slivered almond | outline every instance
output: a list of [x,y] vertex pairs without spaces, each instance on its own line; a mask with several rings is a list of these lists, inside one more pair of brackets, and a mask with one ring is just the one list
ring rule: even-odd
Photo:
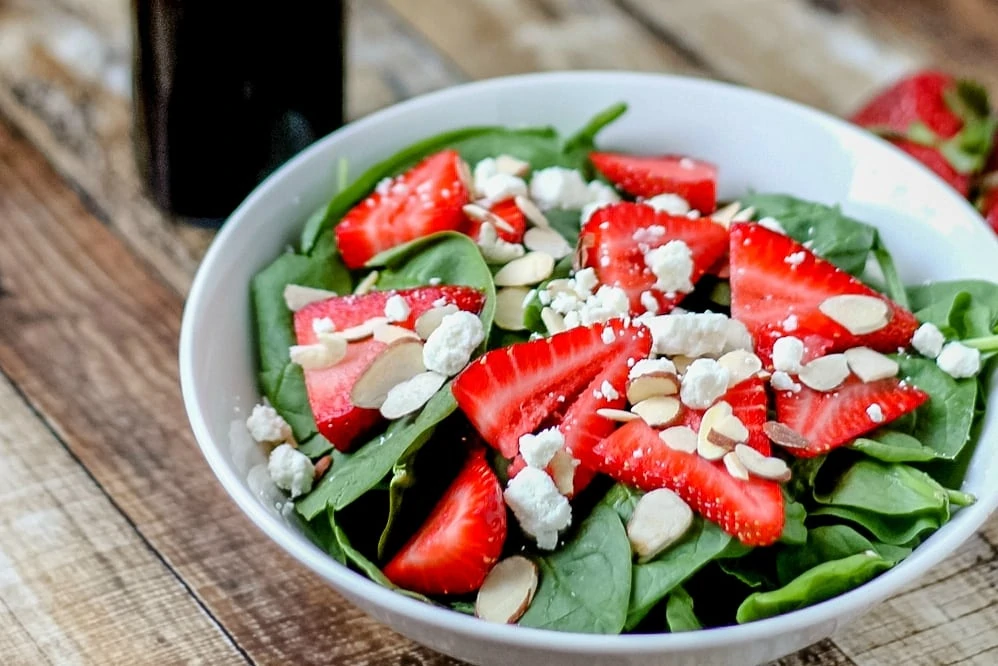
[[356,326],[335,332],[340,336],[349,342],[358,341],[372,336],[374,331],[375,327],[389,323],[386,317],[374,317]]
[[742,421],[732,414],[727,414],[716,420],[712,425],[711,430],[716,433],[725,437],[732,441],[742,443],[748,440],[750,434],[747,428]]
[[680,401],[674,397],[654,396],[634,404],[631,408],[631,412],[638,415],[651,427],[661,427],[669,425],[678,417],[680,410]]
[[729,371],[729,387],[734,386],[758,374],[762,369],[762,363],[758,356],[749,351],[740,349],[729,352],[721,356],[718,360],[718,364],[725,368]]
[[420,341],[409,338],[404,338],[395,341],[387,346],[370,364],[354,385],[350,396],[352,404],[364,408],[380,408],[385,401],[390,390],[399,384],[426,370],[423,361],[423,346]]
[[498,229],[511,233],[517,232],[506,220],[481,205],[473,203],[465,205],[462,209],[466,216],[481,223],[487,223]]
[[305,345],[294,345],[289,348],[289,357],[292,362],[299,365],[304,370],[315,370],[327,368],[336,364],[345,356],[347,344],[343,338],[331,335],[330,343],[322,342]]
[[293,312],[297,312],[309,304],[337,296],[336,292],[316,288],[293,284],[288,284],[284,290],[283,295],[287,308]]
[[425,312],[416,319],[414,329],[418,336],[424,340],[428,338],[432,332],[438,328],[444,317],[449,314],[456,313],[459,309],[455,304],[448,304],[443,306],[435,307]]
[[830,354],[811,361],[804,366],[798,376],[800,381],[807,386],[817,391],[828,392],[835,390],[848,378],[850,372],[845,354]]
[[398,339],[405,338],[409,338],[418,340],[419,336],[412,330],[402,327],[386,323],[379,322],[372,328],[372,335],[375,340],[388,344]]
[[670,448],[675,450],[693,454],[697,452],[697,433],[687,426],[674,426],[660,431],[659,436],[662,441]]
[[832,296],[824,300],[819,306],[819,310],[828,317],[845,328],[854,335],[860,335],[872,333],[888,325],[890,311],[888,306],[882,299],[872,296],[852,294]]
[[725,467],[729,474],[734,478],[745,481],[749,480],[750,476],[748,471],[740,458],[736,455],[734,451],[730,451],[723,456],[723,462]]
[[495,323],[499,328],[510,331],[519,331],[527,328],[524,322],[524,302],[531,290],[524,287],[506,287],[497,291],[495,313],[494,317]]
[[476,192],[474,185],[474,181],[470,167],[463,159],[459,159],[457,166],[458,175],[468,193],[473,197]]
[[423,407],[443,385],[446,381],[446,377],[435,372],[428,371],[417,374],[409,379],[394,386],[388,391],[385,399],[380,408],[381,415],[388,419],[397,419],[414,412]]
[[559,449],[554,455],[549,463],[547,468],[551,475],[559,492],[564,495],[571,495],[574,490],[575,471],[580,462],[564,449]]
[[504,266],[495,274],[494,279],[495,284],[500,287],[515,286],[528,286],[535,285],[550,277],[554,269],[554,259],[551,255],[544,252],[532,251],[522,257],[515,259]]
[[808,449],[810,445],[808,440],[802,435],[785,424],[774,421],[767,421],[763,427],[763,432],[774,444],[792,451],[797,450]]
[[692,527],[693,513],[689,506],[674,492],[664,488],[648,492],[639,499],[626,526],[626,532],[633,551],[638,557],[639,563],[647,562],[677,542]]
[[720,224],[726,228],[728,227],[735,216],[741,208],[740,202],[734,201],[711,214],[710,217],[713,221]]
[[530,164],[527,162],[507,154],[502,154],[495,158],[495,164],[497,172],[515,176],[521,178],[530,172]]
[[379,273],[377,270],[373,270],[366,275],[356,287],[353,293],[356,295],[362,295],[371,292],[376,284],[379,277]]
[[627,422],[639,419],[642,417],[635,413],[619,409],[607,408],[601,408],[596,410],[597,415],[612,421],[622,422]]
[[674,395],[678,393],[679,387],[679,379],[675,374],[666,372],[653,372],[641,375],[629,381],[626,388],[627,401],[633,405],[653,397]]
[[323,477],[330,467],[332,462],[331,456],[327,454],[319,459],[314,466],[314,481],[318,481]]
[[504,624],[512,624],[520,619],[532,602],[538,583],[537,565],[523,556],[516,555],[503,560],[496,564],[486,577],[477,595],[475,607],[476,616],[486,621]]
[[545,228],[549,228],[550,224],[543,212],[529,198],[519,195],[514,198],[515,205],[524,215],[527,220],[536,227]]
[[742,222],[751,220],[755,214],[756,210],[754,206],[750,206],[740,210],[732,217],[731,222]]
[[553,335],[568,330],[565,322],[563,316],[549,307],[544,307],[541,312],[541,319],[550,335]]
[[546,227],[532,227],[525,232],[523,240],[525,245],[528,250],[544,252],[550,255],[557,260],[567,256],[573,252],[573,248],[562,235],[552,228]]
[[691,357],[683,355],[672,356],[671,360],[674,364],[679,375],[683,375],[695,359]]
[[731,448],[712,442],[710,436],[716,425],[725,419],[732,416],[732,409],[730,404],[725,401],[719,401],[704,412],[697,435],[697,451],[701,457],[712,461],[721,459]]
[[751,447],[743,444],[735,446],[734,454],[748,472],[752,475],[760,478],[782,482],[790,480],[791,472],[786,463],[781,459],[764,455]]
[[849,369],[860,378],[863,382],[867,383],[893,377],[898,374],[899,366],[894,360],[868,347],[858,347],[849,349],[844,352]]

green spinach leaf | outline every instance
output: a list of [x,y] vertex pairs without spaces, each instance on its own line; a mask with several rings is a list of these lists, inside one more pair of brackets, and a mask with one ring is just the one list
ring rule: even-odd
[[565,238],[570,245],[574,248],[578,243],[578,238],[580,234],[581,222],[581,210],[559,209],[553,209],[545,212],[545,216],[548,220],[552,228]]
[[864,528],[880,542],[901,547],[914,547],[922,536],[928,532],[935,531],[945,522],[938,515],[930,513],[901,516],[889,516],[856,508],[840,506],[823,506],[812,511],[810,515],[839,518]]
[[922,462],[935,459],[937,455],[933,449],[925,446],[916,438],[907,434],[888,429],[880,429],[869,437],[862,437],[857,439],[852,443],[851,447],[869,457],[885,462]]
[[674,633],[699,630],[702,626],[694,612],[692,597],[679,585],[670,593],[666,605],[666,620],[669,631]]
[[860,459],[848,468],[828,493],[815,492],[815,500],[822,504],[856,508],[886,516],[908,516],[920,514],[938,515],[944,521],[948,518],[949,504],[946,490],[927,474],[910,466],[898,463],[884,463],[876,460]]
[[933,323],[951,337],[964,338],[990,336],[995,330],[995,326],[998,321],[998,286],[991,282],[980,280],[937,281],[931,284],[909,287],[908,292],[912,309],[920,321]]
[[415,455],[415,451],[412,455],[405,455],[392,467],[392,476],[389,486],[389,507],[385,526],[379,538],[377,552],[379,560],[383,560],[390,536],[400,511],[405,491],[413,486],[415,482],[415,476],[413,472],[413,466]]
[[801,544],[806,542],[807,538],[807,529],[805,526],[805,521],[807,513],[803,504],[794,500],[784,492],[785,521],[783,531],[780,538],[780,542],[786,544]]
[[901,376],[930,395],[931,399],[916,411],[914,430],[909,433],[941,458],[953,460],[968,442],[975,417],[975,408],[977,400],[978,383],[974,378],[958,380],[953,378],[939,368],[935,362],[929,359],[903,356],[896,357],[901,369]]
[[846,525],[826,525],[809,530],[807,544],[781,549],[776,556],[776,570],[780,585],[785,585],[812,568],[824,562],[841,559],[864,552],[876,552],[883,558],[893,564],[899,562],[910,554],[911,549],[883,544],[871,541],[852,528]]

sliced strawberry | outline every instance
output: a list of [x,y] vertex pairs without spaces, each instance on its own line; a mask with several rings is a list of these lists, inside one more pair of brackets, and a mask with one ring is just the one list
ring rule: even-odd
[[660,439],[658,432],[640,420],[627,423],[595,447],[594,454],[600,461],[599,470],[618,481],[648,491],[666,487],[676,493],[699,513],[747,545],[754,546],[770,545],[780,537],[784,522],[784,505],[779,483],[752,477],[746,482],[732,477],[720,461],[711,462],[696,454],[672,449]]
[[[731,405],[733,414],[746,426],[750,434],[747,443],[761,453],[768,456],[771,452],[769,439],[762,430],[767,418],[768,398],[764,382],[758,378],[750,378],[729,389],[721,399]],[[698,432],[705,410],[696,410],[684,408],[682,423]]]
[[[843,445],[916,409],[928,400],[929,396],[921,390],[892,378],[866,383],[853,376],[834,392],[819,392],[802,385],[800,392],[780,391],[776,393],[777,420],[806,437],[810,447],[804,451],[793,449],[793,453],[802,457],[813,457]],[[882,418],[873,419],[867,411],[873,405],[879,406]]]
[[486,461],[484,448],[478,448],[472,453],[459,474],[421,527],[383,569],[385,576],[399,587],[424,594],[464,594],[476,591],[499,558],[507,535],[507,518],[501,485]]
[[[646,357],[649,353],[642,346],[636,355],[622,356],[606,366],[583,391],[567,412],[560,426],[566,441],[565,446],[567,451],[580,461],[581,468],[595,469],[597,461],[593,459],[592,451],[595,445],[611,434],[618,424],[597,414],[597,410],[602,408],[621,409],[626,408],[626,388],[630,367],[627,360],[632,357],[636,361]],[[604,384],[609,384],[613,391],[604,391]]]
[[998,234],[998,187],[985,191],[981,199],[980,208],[987,222],[994,231]]
[[[908,346],[918,323],[913,314],[810,251],[789,237],[756,224],[736,224],[731,227],[731,316],[745,324],[755,340],[757,353],[768,363],[775,338],[791,334],[806,341],[813,357],[818,346],[822,354],[860,346],[868,346],[882,352],[892,352]],[[880,299],[887,304],[889,320],[886,326],[869,334],[855,335],[822,313],[818,307],[828,298],[846,294],[865,295]]]
[[[526,217],[516,204],[514,199],[506,199],[493,204],[489,210],[508,224],[508,229],[497,224],[496,229],[498,237],[508,242],[515,243],[522,243],[524,234],[526,230]],[[477,240],[482,222],[468,218],[467,234],[473,239]]]
[[934,172],[964,197],[968,196],[971,186],[971,175],[957,171],[941,152],[935,148],[910,141],[899,139],[892,139],[891,143],[903,150]]
[[[519,436],[536,431],[539,425],[565,405],[572,402],[603,368],[622,358],[645,358],[650,351],[651,339],[649,331],[641,326],[627,325],[621,320],[614,320],[609,323],[571,329],[548,338],[513,345],[486,353],[462,372],[451,385],[459,406],[484,439],[509,459],[517,456]],[[606,328],[615,331],[614,339],[608,343],[602,338]]]
[[632,313],[638,314],[647,311],[640,298],[643,292],[650,291],[657,301],[659,313],[669,312],[684,297],[683,293],[666,294],[655,287],[656,277],[645,262],[645,253],[670,241],[682,241],[691,249],[693,263],[691,282],[695,284],[705,272],[720,260],[727,250],[728,233],[723,227],[707,220],[691,220],[684,216],[673,216],[642,204],[623,202],[600,208],[583,225],[579,240],[579,256],[581,265],[593,268],[601,283],[620,287],[628,295]]
[[460,174],[460,157],[456,151],[446,150],[430,156],[405,173],[380,185],[365,199],[348,212],[335,228],[337,245],[346,265],[353,269],[361,267],[376,254],[393,247],[439,231],[462,229],[466,222],[462,207],[468,203],[469,196]]
[[616,186],[630,195],[647,198],[664,193],[674,193],[686,199],[691,207],[705,213],[714,212],[716,205],[716,189],[717,171],[715,166],[710,163],[678,155],[669,155],[650,157],[611,153],[592,152],[589,157],[594,167]]
[[[583,491],[596,476],[596,472],[580,464],[575,469],[575,473],[573,479],[573,486],[571,492],[565,495],[570,499]],[[519,453],[513,460],[507,471],[508,478],[512,479],[527,466],[526,462]],[[552,480],[556,480],[555,473],[553,469],[549,466],[545,470]]]
[[900,80],[885,90],[881,91],[851,118],[854,123],[873,130],[885,130],[904,135],[908,133],[913,123],[922,123],[940,137],[949,139],[963,128],[963,121],[946,102],[945,96],[956,84],[954,77],[940,72],[922,71]]
[[[355,382],[385,345],[371,338],[350,343],[345,358],[332,367],[304,372],[309,401],[319,432],[342,452],[348,450],[356,439],[380,421],[378,410],[357,408],[351,403],[349,395]],[[411,309],[408,320],[394,324],[412,329],[417,318],[432,307],[441,298],[463,310],[479,313],[484,303],[484,295],[476,289],[463,286],[438,286],[337,297],[313,303],[295,313],[295,327],[298,344],[313,344],[317,339],[312,325],[316,319],[329,318],[337,329],[343,330],[360,324],[372,318],[384,316],[385,304],[390,296],[396,293],[404,298]]]

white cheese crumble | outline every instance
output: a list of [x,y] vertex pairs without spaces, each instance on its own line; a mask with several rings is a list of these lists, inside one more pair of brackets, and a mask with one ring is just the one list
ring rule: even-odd
[[976,375],[981,370],[981,356],[979,350],[966,346],[959,342],[949,342],[942,349],[936,360],[938,367],[954,378],[968,378]]
[[677,374],[677,368],[671,360],[663,358],[657,359],[642,359],[633,364],[629,370],[628,379],[634,379],[644,375],[656,373],[671,374]]
[[615,339],[615,334],[613,328],[609,327],[605,327],[601,333],[601,339],[604,344],[608,345],[613,343]]
[[545,469],[557,452],[563,448],[565,443],[564,436],[557,427],[551,427],[534,434],[524,434],[519,439],[519,452],[528,466],[540,469]]
[[292,431],[289,424],[281,417],[273,407],[267,404],[256,404],[245,422],[252,438],[257,442],[268,444],[290,441],[292,437]]
[[881,407],[879,404],[874,403],[867,407],[866,412],[872,422],[879,424],[884,422],[885,416]]
[[702,313],[670,314],[651,317],[643,320],[653,335],[653,351],[658,354],[671,356],[680,355],[693,357],[710,356],[719,356],[728,351],[744,348],[748,350],[752,349],[751,338],[742,324],[722,314],[706,312]]
[[477,315],[466,311],[460,311],[445,315],[440,324],[430,335],[425,342],[423,349],[423,361],[426,369],[449,377],[457,374],[467,365],[473,352],[484,339],[484,330],[481,322]]
[[[725,345],[721,353],[726,353],[738,350],[754,351],[754,342],[751,334],[743,323],[735,319],[729,319],[727,325]],[[672,311],[676,312],[680,309],[677,308]]]
[[593,200],[587,183],[582,177],[581,173],[577,170],[556,166],[539,170],[533,173],[530,183],[530,197],[543,209],[563,208],[568,209],[580,209]]
[[681,383],[680,396],[683,403],[692,409],[707,409],[727,391],[730,378],[730,371],[712,359],[701,358],[692,362],[685,372]]
[[796,268],[798,266],[803,263],[806,258],[806,254],[804,250],[796,252],[790,254],[785,257],[784,262],[791,266],[792,268]]
[[772,217],[764,217],[756,221],[759,225],[770,230],[783,235],[788,235],[785,229],[779,221]]
[[315,318],[312,323],[312,329],[317,336],[334,333],[336,329],[334,324],[329,317]]
[[517,519],[523,531],[535,539],[539,548],[546,550],[554,550],[557,545],[559,532],[571,525],[572,512],[570,503],[559,491],[553,480],[543,470],[532,467],[526,467],[510,480],[504,493],[505,500]]
[[797,316],[793,314],[791,314],[783,320],[782,324],[782,328],[787,332],[791,332],[796,331],[799,325],[799,320]]
[[312,487],[314,476],[314,466],[309,458],[288,444],[282,444],[274,449],[270,455],[267,468],[271,479],[278,488],[288,491],[292,499],[309,492]]
[[384,308],[384,314],[389,322],[399,322],[407,320],[410,316],[411,310],[409,305],[403,297],[395,293],[387,299]]
[[605,322],[614,318],[626,317],[629,312],[629,301],[625,292],[621,288],[604,285],[592,292],[598,283],[594,272],[590,267],[579,271],[572,278],[553,281],[537,294],[542,304],[546,304],[563,317],[566,327],[571,328]]
[[678,292],[688,293],[693,290],[693,285],[691,280],[694,267],[691,248],[682,240],[674,240],[648,251],[644,256],[645,263],[656,277],[655,287],[667,294],[674,294]]
[[645,309],[647,313],[653,316],[658,314],[659,310],[659,304],[654,294],[649,291],[643,291],[640,296],[640,303]]
[[487,157],[478,162],[473,169],[473,173],[474,187],[477,193],[481,193],[484,189],[487,181],[498,173],[497,163],[495,158]]
[[798,374],[802,368],[802,359],[804,352],[804,344],[799,338],[792,336],[785,336],[776,340],[773,346],[772,359],[774,368],[778,371],[794,374]]
[[495,203],[519,196],[526,196],[528,192],[527,184],[523,179],[516,176],[504,173],[497,173],[484,180],[479,189],[476,182],[476,187],[481,195],[491,203]]
[[672,215],[685,215],[690,212],[690,206],[687,200],[678,195],[670,193],[666,193],[656,195],[645,200],[642,203],[653,208],[654,210]]
[[794,382],[788,372],[776,370],[772,376],[770,382],[774,390],[781,391],[789,391],[795,393],[799,392],[801,389],[801,384]]
[[600,391],[605,398],[612,401],[616,400],[620,397],[619,393],[609,381],[604,380],[600,387]]
[[945,337],[936,325],[928,322],[921,325],[915,332],[911,341],[912,346],[921,354],[929,358],[935,359],[940,355],[945,341]]
[[524,256],[525,250],[523,245],[509,242],[499,237],[495,227],[488,222],[481,224],[476,242],[486,262],[492,264],[505,264],[517,258]]

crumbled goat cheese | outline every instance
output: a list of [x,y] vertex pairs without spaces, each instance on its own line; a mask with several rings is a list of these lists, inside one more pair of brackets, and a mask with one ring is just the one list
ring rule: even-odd
[[782,328],[787,332],[791,332],[796,331],[799,325],[799,321],[797,315],[791,314],[783,320],[782,324]]
[[246,425],[253,439],[260,443],[270,444],[288,441],[292,438],[292,431],[289,425],[277,412],[272,406],[265,404],[258,404],[253,407],[251,414],[246,421]]
[[[754,342],[751,334],[743,323],[734,319],[729,319],[727,325],[725,345],[721,353],[739,350],[754,351]],[[674,308],[673,313],[679,313],[680,308]]]
[[940,355],[945,341],[945,337],[938,327],[934,324],[928,322],[921,325],[915,332],[911,341],[912,346],[921,354],[929,358],[935,359]]
[[601,339],[603,343],[608,345],[613,343],[615,339],[615,335],[614,331],[612,327],[606,326],[601,333]]
[[880,405],[875,403],[867,406],[866,412],[870,419],[875,423],[883,423],[886,418]]
[[526,196],[528,192],[527,184],[523,179],[513,175],[502,173],[496,173],[485,180],[480,189],[476,186],[480,194],[491,203],[498,202],[518,196]]
[[657,359],[643,359],[639,360],[631,366],[628,376],[630,380],[644,375],[656,373],[673,374],[677,374],[677,368],[671,360],[663,358]]
[[804,352],[804,344],[799,338],[791,336],[786,336],[776,340],[773,346],[772,357],[774,368],[778,371],[794,374],[798,374],[801,370],[801,363]]
[[399,322],[407,320],[411,312],[410,306],[404,298],[398,294],[394,294],[386,300],[384,310],[384,314],[389,322]]
[[959,342],[949,342],[942,349],[936,360],[938,367],[954,378],[967,378],[977,375],[981,368],[981,355],[979,350],[966,346]]
[[687,293],[693,290],[692,277],[694,266],[691,249],[686,243],[680,240],[672,240],[647,252],[644,256],[645,263],[656,277],[655,287],[668,294],[679,292]]
[[580,209],[587,204],[592,202],[592,196],[586,182],[578,170],[555,166],[539,170],[533,173],[530,183],[530,197],[543,209],[564,208],[562,209]]
[[273,482],[278,488],[288,491],[292,499],[309,492],[312,487],[314,476],[314,466],[309,458],[288,444],[282,444],[274,449],[271,453],[268,462],[268,472]]
[[742,324],[722,314],[706,312],[705,313],[671,314],[655,316],[644,320],[645,325],[650,329],[653,337],[653,351],[658,354],[671,356],[682,355],[693,357],[716,356],[735,349],[752,349],[751,338]]
[[794,382],[788,372],[776,370],[772,376],[770,382],[774,390],[781,391],[789,391],[795,393],[799,392],[801,389],[801,384]]
[[572,512],[570,503],[559,491],[554,482],[545,471],[532,467],[526,467],[510,480],[504,493],[505,501],[513,512],[524,532],[535,539],[539,548],[553,551],[557,545],[559,531],[571,526]]
[[803,251],[799,251],[790,254],[785,257],[784,262],[791,266],[793,268],[795,268],[801,264],[806,258],[806,253]]
[[335,332],[335,325],[329,317],[315,318],[312,323],[312,327],[315,334],[319,336],[326,334],[331,334]]
[[619,393],[609,381],[604,380],[600,387],[600,391],[606,399],[611,401],[616,400],[620,397]]
[[519,451],[528,466],[540,469],[546,468],[557,451],[563,448],[565,443],[564,436],[557,427],[551,427],[534,434],[524,434],[519,439]]
[[680,397],[683,403],[692,409],[707,409],[727,391],[731,373],[725,368],[712,359],[701,358],[693,361],[684,373],[680,390]]
[[446,376],[456,375],[467,365],[473,352],[484,339],[484,331],[481,321],[474,313],[459,311],[444,316],[439,326],[430,334],[423,347],[423,362],[427,369]]
[[671,215],[685,215],[690,212],[690,207],[688,201],[679,195],[668,193],[656,195],[647,199],[642,202],[643,204],[651,207],[657,211],[667,213]]
[[486,182],[492,177],[498,174],[498,170],[495,158],[488,157],[483,159],[476,164],[473,169],[473,177],[475,190],[480,193],[484,190]]
[[643,291],[640,296],[640,303],[645,309],[647,313],[653,316],[659,313],[659,304],[654,294],[650,291]]

